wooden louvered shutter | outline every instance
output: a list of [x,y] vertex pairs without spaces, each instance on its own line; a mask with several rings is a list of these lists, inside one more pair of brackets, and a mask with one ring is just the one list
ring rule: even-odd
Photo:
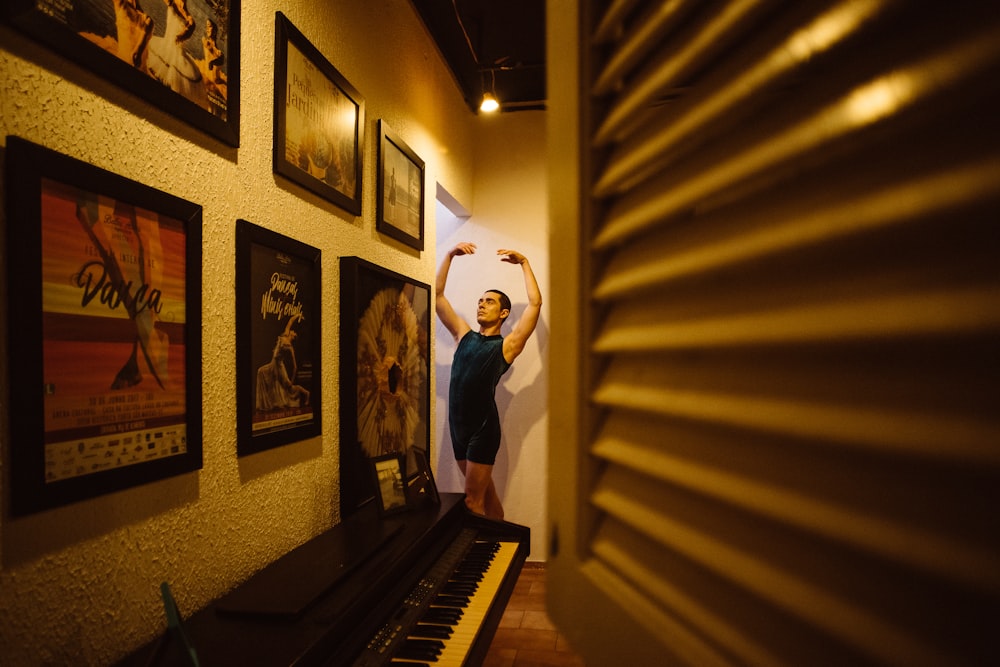
[[549,0],[549,138],[552,238],[550,464],[549,612],[590,666],[692,664],[1000,664],[1000,99],[1000,5],[994,2],[621,0],[608,2]]

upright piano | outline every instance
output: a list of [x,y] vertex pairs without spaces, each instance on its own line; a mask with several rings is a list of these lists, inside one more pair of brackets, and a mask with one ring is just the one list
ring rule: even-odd
[[529,528],[511,523],[486,519],[466,511],[462,494],[441,494],[441,503],[381,518],[373,506],[365,507],[341,523],[276,560],[230,592],[166,631],[161,638],[127,657],[121,665],[193,665],[190,649],[202,667],[241,665],[273,665],[371,667],[378,665],[478,665],[483,661],[529,550]]

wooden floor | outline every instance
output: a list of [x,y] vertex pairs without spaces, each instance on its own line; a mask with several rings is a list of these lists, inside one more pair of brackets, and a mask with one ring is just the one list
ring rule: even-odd
[[482,667],[585,667],[581,658],[575,654],[550,620],[545,610],[545,595],[546,577],[544,563],[529,563],[524,565],[499,627]]

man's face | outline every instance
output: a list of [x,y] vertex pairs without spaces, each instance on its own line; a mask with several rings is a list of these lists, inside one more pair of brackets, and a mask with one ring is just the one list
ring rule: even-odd
[[486,292],[480,298],[478,302],[477,313],[477,323],[481,325],[491,325],[497,323],[509,313],[506,310],[501,308],[499,297],[496,293],[490,292]]

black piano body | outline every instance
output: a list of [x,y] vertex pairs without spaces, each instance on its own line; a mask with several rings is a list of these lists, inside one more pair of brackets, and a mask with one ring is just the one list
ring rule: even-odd
[[192,648],[201,667],[240,665],[352,666],[387,664],[408,630],[399,624],[414,623],[421,613],[419,598],[436,595],[439,591],[427,591],[443,569],[448,569],[470,542],[503,544],[506,560],[492,568],[490,601],[477,600],[481,615],[463,664],[474,666],[482,662],[530,549],[530,529],[513,523],[486,519],[466,511],[462,494],[441,494],[440,503],[380,518],[371,503],[336,526],[274,561],[236,588],[183,621],[178,628],[169,628],[162,638],[127,657],[120,665],[192,665],[186,646]]

